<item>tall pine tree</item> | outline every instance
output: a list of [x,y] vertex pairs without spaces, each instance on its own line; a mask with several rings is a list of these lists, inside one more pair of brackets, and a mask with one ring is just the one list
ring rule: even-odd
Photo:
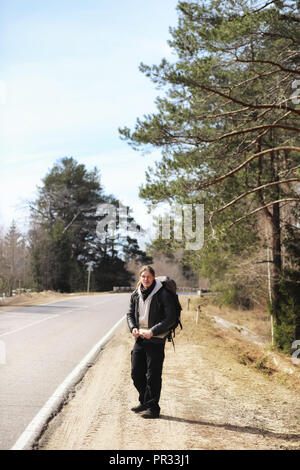
[[[208,259],[207,272],[217,270],[218,278],[228,270],[229,259],[248,251],[259,238],[269,244],[272,255],[268,261],[271,265],[271,311],[275,318],[276,331],[290,330],[284,342],[285,346],[290,345],[295,334],[295,321],[297,306],[292,316],[286,316],[281,285],[283,272],[282,257],[282,242],[286,232],[283,214],[300,202],[298,166],[300,150],[299,133],[299,70],[300,21],[297,1],[275,1],[265,2],[240,0],[236,2],[215,0],[211,1],[180,1],[178,5],[179,18],[178,27],[171,29],[172,40],[168,43],[177,55],[176,63],[171,63],[163,59],[159,66],[141,65],[141,69],[153,82],[166,89],[166,95],[157,99],[157,113],[139,118],[133,131],[127,128],[120,129],[121,136],[137,149],[149,145],[162,149],[162,158],[153,169],[147,172],[147,184],[141,188],[140,195],[152,204],[162,200],[205,204],[206,224],[206,242],[201,256],[192,255],[193,262],[203,267]],[[296,218],[300,210],[294,208]],[[282,344],[277,339],[277,345],[282,348]]]
[[[98,208],[103,204],[110,204],[114,207],[118,207],[119,201],[112,196],[105,195],[101,186],[99,173],[97,169],[88,171],[83,164],[79,164],[75,159],[66,157],[59,160],[44,178],[36,201],[31,203],[31,224],[30,237],[34,277],[39,288],[65,292],[86,290],[87,280],[87,266],[91,263],[93,267],[91,278],[91,290],[111,290],[114,285],[130,285],[132,276],[126,269],[128,250],[128,235],[111,237],[108,231],[99,234],[97,230],[98,222],[103,219],[104,214],[99,214]],[[143,258],[145,254],[139,250],[134,239],[131,243],[131,257],[139,256]]]

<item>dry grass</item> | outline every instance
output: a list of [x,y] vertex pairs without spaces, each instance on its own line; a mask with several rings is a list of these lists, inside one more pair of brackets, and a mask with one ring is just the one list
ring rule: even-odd
[[[196,296],[191,299],[189,312],[186,308],[187,303],[186,299],[180,298],[183,309],[182,315],[184,327],[181,333],[183,335],[182,340],[197,345],[210,344],[210,348],[215,351],[215,355],[222,355],[230,353],[232,359],[242,365],[285,385],[294,390],[300,391],[300,366],[294,365],[289,355],[272,350],[271,343],[271,336],[269,330],[269,318],[265,311],[257,309],[248,311],[236,310],[228,308],[220,308],[209,303],[209,299]],[[234,325],[245,327],[253,332],[260,337],[262,341],[262,345],[255,344],[250,337],[243,335]],[[229,322],[233,323],[232,328],[223,328],[212,320],[213,314]],[[196,309],[199,304],[201,309],[198,326],[196,324]]]
[[[216,315],[236,325],[247,328],[257,335],[261,337],[264,342],[271,342],[271,334],[270,317],[266,311],[259,308],[249,310],[235,309],[228,307],[219,307],[211,303],[209,297],[205,297],[199,298],[199,296],[190,297],[190,310],[196,311],[197,305],[201,305],[201,310],[209,315]],[[180,298],[183,308],[187,309],[187,298],[183,297]]]

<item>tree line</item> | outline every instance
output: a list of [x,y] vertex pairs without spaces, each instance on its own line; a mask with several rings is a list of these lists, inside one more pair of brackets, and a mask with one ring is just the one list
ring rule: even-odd
[[[120,203],[114,196],[105,194],[100,182],[100,175],[97,168],[91,171],[71,157],[66,157],[59,160],[43,179],[36,200],[28,203],[30,210],[30,227],[26,235],[20,232],[14,220],[6,233],[0,233],[0,292],[11,295],[13,290],[23,289],[48,290],[63,292],[85,291],[87,287],[87,268],[91,265],[90,290],[101,291],[110,291],[115,286],[130,286],[135,280],[134,273],[126,267],[132,261],[141,264],[153,261],[140,247],[135,233],[117,230],[121,224],[121,214],[117,215],[115,235],[108,230],[108,223],[103,225],[103,230],[97,230],[97,224],[107,216],[106,210],[99,213],[99,207],[109,205],[119,207]],[[128,207],[123,214],[129,224],[134,220]]]
[[[205,244],[201,250],[182,253],[179,259],[210,280],[213,287],[223,294],[223,302],[248,307],[267,304],[274,321],[274,336],[276,347],[289,350],[293,341],[300,338],[300,321],[299,192],[300,172],[299,168],[300,148],[299,136],[300,96],[300,31],[299,2],[295,1],[198,0],[194,1],[178,1],[178,25],[170,30],[171,37],[169,45],[173,53],[174,60],[163,59],[159,65],[140,65],[140,70],[154,82],[161,92],[156,101],[156,112],[137,119],[134,129],[125,127],[119,130],[121,137],[135,149],[161,148],[162,158],[146,173],[146,184],[140,188],[140,196],[150,205],[163,201],[182,204],[205,204]],[[177,252],[183,246],[177,239],[156,241],[156,248],[165,253]]]

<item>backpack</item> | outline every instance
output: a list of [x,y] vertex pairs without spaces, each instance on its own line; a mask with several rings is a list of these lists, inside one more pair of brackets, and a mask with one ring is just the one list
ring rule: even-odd
[[176,283],[174,280],[167,276],[160,276],[155,278],[160,281],[165,289],[170,293],[173,295],[176,313],[176,320],[174,324],[170,329],[167,336],[169,342],[173,341],[172,342],[174,348],[174,343],[173,339],[175,336],[175,331],[178,326],[182,329],[181,317],[181,313],[182,307],[179,301],[179,299],[177,293],[177,288]]

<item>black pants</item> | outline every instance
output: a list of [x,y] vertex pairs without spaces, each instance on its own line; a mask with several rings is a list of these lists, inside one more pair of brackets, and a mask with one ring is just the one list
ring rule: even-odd
[[131,354],[131,364],[132,366],[131,375],[134,385],[139,393],[139,402],[154,411],[160,412],[159,401],[162,383],[162,371],[165,354],[164,355],[165,340],[162,340],[153,338],[149,340],[140,338],[137,338]]

